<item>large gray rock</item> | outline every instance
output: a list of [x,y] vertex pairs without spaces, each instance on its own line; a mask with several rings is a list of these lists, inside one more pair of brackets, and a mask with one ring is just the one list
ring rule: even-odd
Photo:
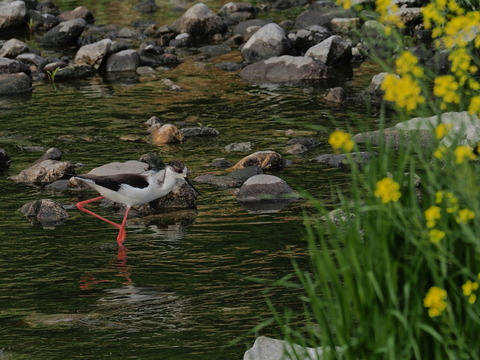
[[255,7],[249,3],[237,2],[229,2],[224,4],[220,10],[218,14],[224,19],[226,23],[230,25],[235,24],[251,19],[255,18]]
[[28,168],[21,171],[18,175],[10,177],[14,181],[31,185],[39,185],[53,182],[62,178],[67,174],[73,172],[74,167],[70,162],[66,161],[49,160],[45,160],[41,162],[33,165]]
[[251,63],[283,55],[290,54],[292,50],[292,46],[290,41],[286,35],[284,30],[278,25],[274,23],[269,23],[257,31],[244,45],[241,50],[241,54],[243,58],[247,63]]
[[203,3],[197,3],[190,8],[175,22],[173,26],[177,33],[188,33],[196,37],[204,37],[219,33],[223,33],[226,28],[224,21],[220,17],[216,15]]
[[54,201],[50,199],[41,199],[26,204],[22,206],[20,210],[24,216],[28,218],[33,223],[39,223],[43,226],[54,226],[59,225],[63,223],[70,217],[63,207]]
[[328,29],[322,26],[318,25],[313,25],[303,29],[299,30],[295,35],[293,42],[296,49],[302,53],[305,53],[308,49],[317,44],[325,40],[331,36],[331,34]]
[[13,74],[22,72],[30,74],[30,68],[25,64],[16,60],[3,57],[0,57],[0,74]]
[[73,43],[81,35],[84,30],[86,26],[85,20],[81,19],[73,19],[61,23],[53,28],[43,35],[41,39],[41,43],[46,46],[55,47],[59,47],[69,45]]
[[242,182],[239,181],[229,176],[223,176],[211,174],[204,174],[194,178],[194,182],[201,184],[207,184],[212,185],[220,189],[235,188],[241,186]]
[[449,132],[440,142],[440,144],[448,147],[457,142],[460,144],[465,145],[476,146],[480,141],[480,118],[476,115],[471,115],[466,111],[462,112],[449,112],[441,114],[439,118],[437,115],[425,118],[421,117],[413,118],[395,125],[395,129],[403,131],[433,131],[434,128],[441,123],[450,125],[451,127]]
[[24,1],[14,1],[9,3],[1,2],[0,5],[0,31],[2,30],[19,27],[23,26],[25,18],[26,12],[26,7]]
[[96,69],[98,69],[109,52],[112,43],[111,39],[107,38],[97,42],[84,46],[80,48],[75,56],[74,61],[75,64],[84,64],[93,66]]
[[298,198],[298,196],[285,181],[275,176],[271,175],[260,174],[251,177],[243,183],[238,193],[237,200],[241,202],[260,202],[267,201],[267,202],[274,201],[290,201]]
[[110,72],[131,71],[135,71],[140,65],[140,57],[137,51],[132,49],[127,49],[129,50],[124,50],[109,56],[106,63],[106,71]]
[[13,38],[4,43],[0,50],[0,57],[13,58],[14,58],[23,53],[27,52],[31,51],[30,50],[27,44],[26,44],[22,41]]
[[321,348],[316,348],[303,347],[297,344],[292,344],[285,341],[262,336],[259,336],[256,340],[252,348],[251,348],[245,352],[243,360],[319,360],[323,359],[323,352]]
[[32,91],[32,81],[30,77],[25,73],[21,72],[22,73],[10,74],[0,74],[0,95],[7,95],[18,94]]
[[350,40],[345,40],[340,36],[334,35],[314,46],[307,50],[304,56],[309,56],[314,58],[322,62],[327,65],[334,65],[348,61],[352,58],[352,46]]
[[333,76],[333,71],[323,63],[311,57],[298,57],[287,55],[283,55],[254,63],[247,66],[240,71],[240,77],[247,82],[260,83],[290,83],[308,80],[315,80],[329,78]]

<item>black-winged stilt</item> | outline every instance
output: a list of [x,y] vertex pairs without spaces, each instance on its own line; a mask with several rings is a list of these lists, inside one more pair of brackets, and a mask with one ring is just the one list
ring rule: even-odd
[[[187,177],[187,169],[183,163],[179,161],[171,161],[166,166],[165,170],[148,175],[134,174],[120,174],[100,176],[91,174],[79,175],[75,175],[75,178],[83,181],[100,193],[102,196],[79,202],[76,204],[78,209],[102,220],[118,228],[119,232],[117,238],[118,245],[122,247],[126,236],[125,226],[131,206],[144,204],[166,195],[172,191],[178,179],[182,179],[188,183],[197,194],[201,195],[190,182]],[[127,207],[121,225],[113,222],[83,207],[86,204],[102,199],[107,198],[115,202],[122,203]]]

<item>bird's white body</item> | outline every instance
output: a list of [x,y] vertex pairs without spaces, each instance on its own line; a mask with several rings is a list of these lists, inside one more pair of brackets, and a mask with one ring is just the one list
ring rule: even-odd
[[122,183],[117,191],[99,185],[92,179],[79,177],[79,179],[85,182],[103,196],[115,202],[124,204],[128,207],[147,203],[164,196],[171,192],[174,188],[178,179],[184,177],[167,168],[151,175],[145,175],[144,178],[148,183],[148,187],[139,188],[126,183]]
[[[102,196],[77,203],[77,208],[106,222],[118,228],[119,232],[117,238],[117,242],[121,248],[126,236],[125,227],[130,208],[135,205],[145,204],[168,194],[174,189],[178,178],[186,182],[200,195],[200,194],[187,179],[187,169],[180,161],[172,161],[167,164],[165,170],[144,175],[138,174],[125,174],[107,175],[103,176],[88,174],[75,176],[78,179],[85,182],[102,195]],[[105,198],[107,198],[115,202],[125,204],[126,210],[121,224],[117,224],[83,207],[84,205]]]

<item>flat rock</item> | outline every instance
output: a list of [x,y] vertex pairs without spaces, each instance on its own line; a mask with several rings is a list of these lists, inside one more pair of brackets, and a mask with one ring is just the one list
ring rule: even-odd
[[32,91],[32,79],[26,73],[20,72],[22,73],[10,74],[0,74],[0,95],[8,95],[24,93]]
[[285,32],[280,26],[274,23],[269,23],[254,33],[241,49],[241,54],[244,60],[248,63],[253,63],[258,61],[289,54],[292,52],[292,45]]
[[237,200],[241,202],[286,201],[290,201],[298,198],[298,196],[285,181],[275,176],[270,175],[260,174],[251,177],[244,182],[238,193]]
[[220,189],[234,188],[242,186],[240,185],[243,183],[231,177],[227,176],[223,176],[211,174],[204,174],[196,177],[194,180],[196,183],[212,185]]
[[11,2],[0,2],[0,31],[8,29],[21,27],[24,26],[24,21],[26,13],[26,7],[24,1],[15,1]]
[[64,177],[67,173],[72,173],[74,168],[70,162],[66,161],[62,162],[57,160],[45,160],[41,162],[33,165],[21,171],[18,175],[10,177],[14,181],[31,185],[39,185],[53,182]]
[[276,169],[283,168],[286,162],[281,155],[274,151],[258,151],[243,158],[235,164],[232,168],[234,170],[247,167],[257,166],[264,170],[267,169]]
[[60,80],[64,80],[83,79],[97,75],[96,74],[96,70],[92,66],[83,64],[85,65],[72,65],[61,67],[55,73],[54,81]]
[[81,19],[75,19],[62,22],[53,28],[43,35],[41,39],[41,43],[46,46],[55,47],[59,47],[63,46],[70,45],[81,35],[84,30],[86,26],[85,20]]
[[252,142],[242,142],[238,143],[232,143],[224,147],[224,150],[227,152],[248,152],[252,150],[253,149],[253,145]]
[[368,143],[374,146],[382,144],[396,148],[396,149],[408,146],[413,143],[425,148],[430,148],[434,147],[437,141],[436,141],[434,133],[431,129],[427,130],[404,130],[396,128],[387,128],[382,131],[378,130],[369,132],[359,133],[353,136],[353,140],[357,143]]
[[63,223],[70,217],[63,207],[54,201],[50,199],[41,199],[26,204],[22,206],[20,210],[24,216],[31,220],[34,223],[39,223],[43,226],[54,226],[59,225]]
[[[314,159],[314,160],[319,163],[333,168],[350,169],[351,165],[350,161],[348,159],[347,154],[323,154]],[[353,153],[349,153],[348,155],[353,163],[357,166],[361,167],[367,164],[370,160],[376,154],[368,152],[357,152]]]
[[187,127],[185,128],[180,129],[180,131],[183,135],[185,138],[192,137],[214,136],[219,136],[219,131],[214,128],[208,127]]
[[245,81],[255,83],[292,83],[310,80],[326,79],[333,76],[333,71],[323,63],[310,57],[283,55],[283,56],[271,58],[267,60],[260,61],[249,65],[242,69],[239,76]]
[[256,175],[257,175],[263,174],[262,168],[258,166],[251,166],[239,169],[233,171],[226,176],[228,176],[232,178],[241,183],[243,183],[248,179]]

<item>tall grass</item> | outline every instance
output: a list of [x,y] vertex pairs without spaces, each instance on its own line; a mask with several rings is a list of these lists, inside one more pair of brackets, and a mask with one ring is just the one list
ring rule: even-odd
[[[461,138],[454,139],[447,147],[440,143],[448,128],[442,125],[431,129],[435,144],[428,150],[412,139],[400,145],[400,150],[387,146],[381,141],[379,147],[374,149],[367,144],[368,150],[377,152],[378,156],[361,169],[351,164],[351,187],[346,195],[340,188],[333,195],[340,200],[339,207],[347,216],[335,221],[329,219],[327,210],[318,199],[310,198],[323,218],[305,216],[311,267],[306,269],[294,264],[295,279],[288,279],[288,285],[303,287],[303,321],[290,324],[288,314],[281,314],[272,306],[276,320],[283,327],[286,340],[306,346],[322,348],[324,359],[479,359],[480,302],[477,298],[480,280],[480,170],[474,144],[465,144]],[[473,115],[478,114],[480,107],[476,105],[479,60],[480,35],[469,36],[468,26],[480,28],[480,14],[473,9],[471,1],[437,0],[424,3],[424,26],[435,34],[432,46],[449,53],[450,69],[446,78],[431,72],[412,55],[404,42],[405,30],[385,4],[388,0],[376,0],[376,11],[390,29],[387,35],[397,44],[396,64],[374,57],[397,74],[383,85],[386,98],[403,118],[420,111],[438,115],[447,110],[468,111]],[[460,17],[468,17],[463,24],[467,41],[448,38],[450,24],[461,21]],[[343,145],[351,141],[345,136],[346,142],[331,143],[337,150],[350,151]],[[433,11],[444,17],[444,21],[430,17]],[[463,66],[454,66],[463,55]],[[406,91],[398,93],[396,86],[403,86]],[[407,92],[417,85],[419,91]],[[342,1],[347,8],[350,2]]]

